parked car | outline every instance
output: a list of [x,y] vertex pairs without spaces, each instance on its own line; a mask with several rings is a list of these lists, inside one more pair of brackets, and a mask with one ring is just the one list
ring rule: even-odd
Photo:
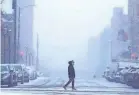
[[30,81],[30,77],[28,76],[30,76],[28,70],[25,68],[27,67],[23,68],[24,74],[24,82],[29,82]]
[[128,71],[124,74],[125,83],[129,86],[131,86],[132,80],[134,80],[134,73],[133,73],[136,69],[132,67],[130,67]]
[[14,68],[8,64],[1,64],[1,85],[8,85],[8,87],[17,86],[18,83],[17,78],[17,74]]
[[42,72],[38,71],[37,73],[37,77],[45,76],[44,75]]
[[133,76],[133,80],[130,81],[130,85],[134,88],[139,88],[139,69],[138,67],[135,71],[134,70],[132,74]]
[[24,82],[29,82],[29,75],[26,69],[25,68],[26,66],[22,64],[12,64],[10,65],[14,66],[15,69],[18,75],[18,82],[21,82],[21,84],[24,84]]
[[108,67],[104,73],[104,76],[108,81],[113,82],[116,80],[117,74],[118,71],[114,70],[110,70]]
[[126,84],[129,86],[135,87],[139,87],[139,82],[138,84],[139,78],[139,68],[131,68],[131,69],[128,73],[127,77],[126,78]]
[[120,83],[120,76],[121,78],[120,73],[119,71],[117,72],[116,73],[114,77],[114,81],[117,83]]
[[104,72],[104,77],[107,78],[109,76],[110,72],[109,68],[108,66]]
[[33,66],[27,66],[26,68],[28,73],[29,73],[30,80],[33,80],[37,78],[37,72]]
[[126,78],[127,74],[130,69],[131,68],[126,67],[121,70],[119,72],[120,77],[118,78],[120,78],[119,81],[120,83],[125,84],[126,82]]

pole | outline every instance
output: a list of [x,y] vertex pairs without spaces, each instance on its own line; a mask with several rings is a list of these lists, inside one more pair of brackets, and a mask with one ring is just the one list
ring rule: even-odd
[[11,50],[10,37],[10,32],[8,30],[8,36],[9,48],[9,65],[11,62],[11,57],[10,59],[11,55]]
[[111,49],[110,56],[110,60],[112,60],[112,41],[110,42],[111,44]]
[[110,49],[109,54],[109,64],[111,64],[112,60],[112,41],[109,41],[109,51]]
[[39,36],[37,32],[37,59],[36,66],[37,66],[36,68],[38,71],[39,67]]
[[17,22],[16,24],[17,12],[17,0],[14,0],[14,63],[16,63],[17,54],[16,56],[17,52],[16,50],[17,50],[16,40],[17,28],[16,30]]
[[29,53],[29,66],[31,66],[31,61],[30,63],[31,59],[30,61],[31,55],[31,53]]
[[32,67],[33,63],[33,56],[31,52],[30,54],[30,64]]
[[[20,8],[19,6],[19,10],[18,19],[18,53],[20,50],[20,23],[21,25],[20,20],[20,15],[21,17],[20,12]],[[18,61],[20,61],[19,58],[19,53],[18,56]]]
[[6,52],[5,54],[6,50],[5,48],[6,48],[5,44],[6,40],[5,42],[6,34],[2,35],[4,36],[4,64],[6,62],[5,57],[6,59]]
[[28,54],[28,48],[26,46],[25,51],[26,49],[26,65],[29,65],[27,64]]
[[34,56],[32,54],[32,65],[34,65]]

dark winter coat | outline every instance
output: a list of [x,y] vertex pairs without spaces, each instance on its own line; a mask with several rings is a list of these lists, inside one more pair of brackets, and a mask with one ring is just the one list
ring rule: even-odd
[[75,70],[72,64],[71,63],[68,67],[68,74],[69,78],[75,78]]

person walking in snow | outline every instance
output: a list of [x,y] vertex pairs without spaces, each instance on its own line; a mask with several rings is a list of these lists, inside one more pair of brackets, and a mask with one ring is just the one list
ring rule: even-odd
[[63,88],[66,90],[67,86],[72,82],[72,90],[76,90],[74,86],[75,78],[75,72],[74,65],[74,61],[73,60],[68,62],[69,64],[68,69],[68,73],[69,81],[65,84]]

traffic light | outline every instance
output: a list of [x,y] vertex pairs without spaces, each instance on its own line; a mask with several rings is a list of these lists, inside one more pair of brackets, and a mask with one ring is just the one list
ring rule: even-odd
[[22,51],[20,51],[19,54],[20,56],[24,56],[24,52]]

